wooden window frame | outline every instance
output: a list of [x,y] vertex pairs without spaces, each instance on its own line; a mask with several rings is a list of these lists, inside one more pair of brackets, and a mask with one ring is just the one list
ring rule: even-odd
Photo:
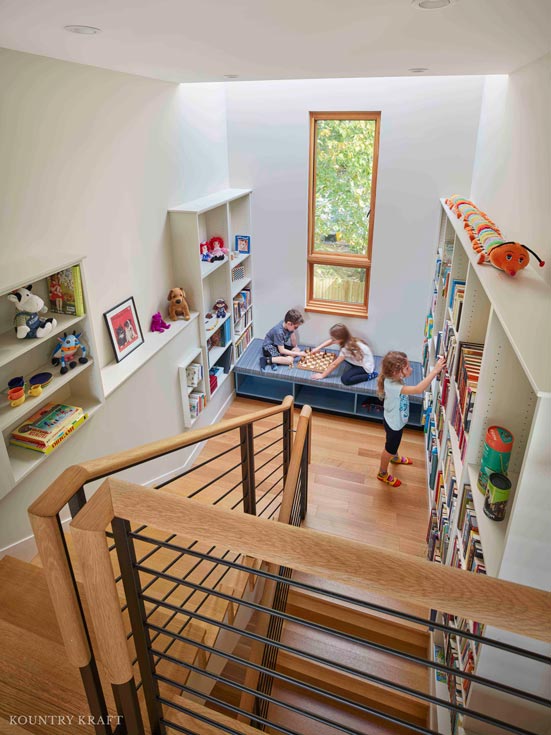
[[[367,318],[371,269],[371,258],[374,227],[381,112],[359,112],[310,112],[309,188],[308,193],[308,243],[307,266],[307,295],[305,311],[354,317]],[[318,120],[375,120],[375,136],[371,186],[370,221],[366,255],[324,253],[314,251],[314,239],[316,167],[316,124]],[[366,273],[363,304],[354,304],[318,299],[314,298],[314,265],[331,265],[343,267],[364,268]]]

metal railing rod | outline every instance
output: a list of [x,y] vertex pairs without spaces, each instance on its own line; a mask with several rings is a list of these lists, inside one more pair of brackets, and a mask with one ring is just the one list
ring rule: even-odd
[[188,495],[186,497],[191,499],[222,479],[237,469],[242,467],[241,461],[240,461],[234,465],[230,468],[217,476],[210,481]]
[[264,446],[254,453],[255,457],[269,449],[276,444],[282,441],[282,437],[278,437],[272,442]]
[[[202,462],[193,466],[181,473],[172,477],[164,482],[154,486],[154,489],[160,489],[181,478],[207,465],[229,453],[241,447],[241,443],[240,442],[225,450],[217,454]],[[232,429],[229,431],[233,431],[236,429]],[[228,433],[227,431],[222,433]],[[163,454],[158,456],[164,456]]]
[[[213,506],[218,504],[219,503],[232,493],[235,492],[236,489],[242,485],[242,481],[241,479],[227,491],[223,494],[216,500],[212,503]],[[240,502],[244,501],[242,495],[239,501]]]
[[[461,672],[449,666],[394,649],[388,646],[370,641],[355,635],[342,632],[320,624],[284,612],[288,589],[289,578],[281,576],[274,598],[274,607],[272,608],[222,592],[213,587],[208,593],[197,584],[187,580],[182,584],[196,591],[201,591],[227,601],[236,603],[260,613],[264,613],[281,620],[281,625],[286,621],[321,633],[330,635],[345,642],[357,644],[382,653],[392,655],[418,665],[433,669],[495,689],[532,702],[545,707],[551,707],[551,701],[542,697],[499,683],[469,672]],[[319,658],[319,662],[339,670],[339,665],[328,660]],[[363,672],[347,668],[341,670],[345,673],[351,673],[355,675],[364,676]],[[138,570],[151,573],[149,569],[138,566]],[[289,651],[301,655],[300,649],[293,649]],[[163,575],[169,581],[175,579],[170,575]],[[286,568],[286,573],[291,574],[292,570]],[[387,681],[382,679],[377,683],[383,683]],[[272,639],[265,639],[261,642],[267,642]],[[250,568],[252,573],[258,571]]]
[[[283,455],[283,449],[282,451],[275,454],[263,464],[257,467],[256,469],[256,473],[257,473],[269,464],[275,460],[279,457]],[[283,466],[283,463],[280,465],[278,466]]]
[[[191,621],[191,617],[188,609],[182,609],[183,604],[184,605],[190,600],[197,590],[194,590],[185,600],[180,603],[180,611],[175,613],[168,618],[165,625],[167,625],[179,614],[189,617],[188,620],[179,628],[178,633],[185,629]],[[211,589],[215,590],[217,585],[221,583],[221,582],[229,571],[228,568],[215,583]],[[209,595],[205,593],[205,597],[201,601],[195,609],[196,613],[205,603]],[[206,575],[205,580],[212,573],[214,569]],[[158,635],[157,633],[151,642],[153,642],[157,639]],[[174,641],[164,650],[168,651]],[[147,615],[146,620],[148,620],[153,611]],[[229,549],[226,554],[230,553]]]
[[260,488],[262,484],[271,478],[273,474],[283,467],[283,463],[282,463],[276,467],[256,484],[256,491]]
[[[241,630],[222,621],[217,621],[194,611],[187,611],[190,616],[201,621],[265,644],[275,646],[279,649],[303,659],[309,660],[337,671],[357,677],[427,702],[474,718],[481,721],[520,735],[534,735],[528,731],[521,729],[516,729],[509,724],[484,714],[419,691],[383,678],[325,658],[296,648],[278,641],[271,640],[245,629]],[[198,647],[204,648],[204,644],[194,643]],[[172,632],[166,630],[166,635],[173,636]],[[147,596],[142,596],[144,600],[149,601]],[[167,603],[163,603],[163,606],[172,607]],[[428,665],[429,661],[423,661],[424,665]],[[528,695],[527,699],[532,699],[532,695]],[[229,658],[228,654],[224,653],[223,656]],[[501,689],[494,684],[493,688]],[[254,668],[253,663],[247,664]],[[326,694],[322,689],[319,693]],[[506,687],[509,692],[511,687]],[[272,611],[274,615],[279,613]]]
[[[234,681],[200,668],[192,664],[184,664],[188,669],[245,693],[250,694],[274,705],[278,706],[305,717],[320,724],[328,726],[350,735],[365,735],[358,731],[307,710],[301,709],[293,705]],[[309,692],[319,694],[342,705],[349,706],[363,714],[374,715],[394,724],[405,726],[416,732],[426,735],[440,735],[438,732],[413,724],[395,716],[379,711],[372,707],[358,703],[335,694],[331,694],[312,685],[276,672],[269,671],[269,675],[275,675],[288,683],[293,684]],[[224,702],[203,693],[199,693],[201,697],[217,704],[235,713],[244,715],[255,720],[260,719],[256,715]],[[199,692],[189,687],[155,672],[154,677],[158,680],[192,694],[196,694]],[[513,731],[517,735],[533,735],[535,734],[524,731]],[[166,659],[175,663],[179,663],[167,655]],[[258,669],[258,665],[251,665],[252,668]],[[273,725],[265,720],[265,724]]]
[[[279,499],[283,494],[285,488],[281,488],[266,505],[262,508],[258,514],[259,517],[265,517],[265,513],[270,506]],[[275,512],[278,512],[281,506],[281,502],[268,517],[268,519],[271,519]]]
[[[551,657],[541,654],[490,638],[467,632],[434,622],[417,616],[346,595],[335,591],[324,589],[292,578],[287,581],[292,587],[306,591],[381,612],[390,616],[416,623],[426,628],[434,628],[476,641],[508,652],[517,655],[534,660],[547,665],[551,665]],[[240,571],[248,573],[253,573],[259,576],[276,582],[280,581],[281,577],[266,570],[260,569],[253,569],[237,562],[233,565],[231,562],[214,557],[210,560],[215,560],[226,566],[232,566]],[[189,551],[190,555],[202,557],[202,553],[195,551]],[[434,668],[441,668],[439,665]],[[170,548],[170,544],[166,546]]]
[[[267,490],[265,490],[261,496],[257,498],[257,503],[263,500],[274,488],[277,485],[284,480],[283,475],[280,475],[269,487]],[[280,466],[274,469],[266,479],[272,476],[277,470],[281,468],[282,464]]]
[[[283,422],[280,423],[270,428],[256,434],[252,437],[256,440],[265,435],[282,427],[283,426]],[[254,424],[253,422],[253,426],[254,428]]]

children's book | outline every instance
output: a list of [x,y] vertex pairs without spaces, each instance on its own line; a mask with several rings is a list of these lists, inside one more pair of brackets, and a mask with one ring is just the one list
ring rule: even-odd
[[42,452],[50,446],[72,426],[87,416],[81,407],[62,404],[48,403],[28,418],[26,422],[18,427],[13,431],[10,440],[11,444],[17,442],[19,446],[24,445]]
[[10,443],[13,445],[18,446],[37,451],[43,454],[48,454],[58,447],[62,442],[85,422],[88,416],[85,412],[82,416],[73,423],[60,430],[53,440],[45,446],[24,440],[10,439]]
[[79,316],[84,315],[84,307],[82,287],[80,272],[80,267],[76,265],[53,274],[48,277],[49,308],[51,312]]

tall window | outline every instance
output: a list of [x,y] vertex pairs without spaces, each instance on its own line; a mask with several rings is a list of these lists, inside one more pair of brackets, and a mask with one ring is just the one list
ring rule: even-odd
[[307,310],[319,312],[360,317],[367,317],[379,139],[380,112],[310,112],[310,151]]

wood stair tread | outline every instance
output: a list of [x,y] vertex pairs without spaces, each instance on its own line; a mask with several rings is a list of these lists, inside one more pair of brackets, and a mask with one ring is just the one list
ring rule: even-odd
[[430,640],[429,632],[410,625],[404,624],[398,620],[391,620],[350,605],[292,588],[289,591],[286,610],[289,614],[330,627],[341,632],[349,634],[423,658],[426,658]]

